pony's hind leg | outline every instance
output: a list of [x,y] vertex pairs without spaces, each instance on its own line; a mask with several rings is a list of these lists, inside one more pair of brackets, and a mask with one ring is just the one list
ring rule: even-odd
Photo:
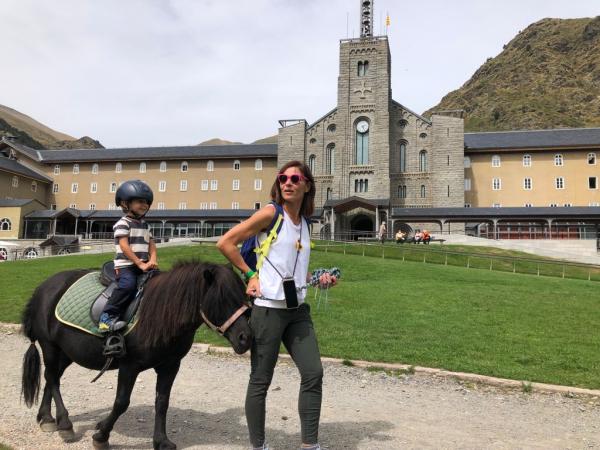
[[[51,412],[52,392],[50,385],[46,381],[44,388],[42,399],[37,416],[37,421],[42,431],[49,432],[57,431],[57,424]],[[60,379],[66,369],[72,362],[61,351],[59,361],[59,365],[58,378]]]
[[176,448],[175,444],[169,440],[166,434],[166,416],[169,405],[170,395],[171,389],[180,366],[180,360],[173,364],[163,365],[155,368],[157,375],[155,407],[155,424],[153,440],[154,449],[165,450],[171,450]]
[[50,421],[52,418],[50,410],[51,399],[54,400],[56,408],[56,428],[64,441],[68,442],[74,439],[73,425],[69,418],[68,411],[64,405],[60,391],[60,379],[65,370],[71,363],[64,353],[56,346],[46,342],[39,342],[42,348],[45,367],[44,375],[46,382],[42,402],[38,416],[38,421],[40,421],[40,425],[44,430],[44,422],[47,428],[51,429]]
[[97,432],[93,436],[93,445],[95,449],[106,449],[109,447],[108,440],[113,427],[119,416],[125,412],[129,405],[131,395],[139,370],[129,365],[122,364],[119,368],[118,377],[117,394],[110,414],[96,425]]

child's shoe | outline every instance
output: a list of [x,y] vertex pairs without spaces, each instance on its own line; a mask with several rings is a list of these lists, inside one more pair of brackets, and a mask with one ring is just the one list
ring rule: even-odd
[[111,316],[108,313],[104,312],[100,315],[99,321],[98,328],[100,332],[106,332],[110,331],[111,328],[115,321],[116,321],[117,317]]

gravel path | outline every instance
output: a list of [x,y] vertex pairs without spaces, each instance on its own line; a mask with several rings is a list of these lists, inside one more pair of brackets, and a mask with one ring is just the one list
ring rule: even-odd
[[[325,362],[324,400],[322,409],[321,440],[326,449],[421,449],[425,448],[498,449],[528,448],[533,449],[600,449],[600,399],[555,394],[524,393],[477,385],[426,375],[393,376]],[[198,346],[184,359],[173,389],[168,419],[170,438],[181,448],[216,449],[245,449],[247,444],[243,405],[249,366],[248,358],[203,353]],[[108,413],[116,389],[116,372],[107,373],[96,384],[89,384],[94,372],[72,365],[62,378],[63,396],[77,434],[76,442],[64,445],[56,433],[43,433],[35,422],[36,409],[29,410],[19,401],[21,360],[28,344],[22,336],[6,330],[0,332],[1,375],[0,396],[0,442],[16,449],[90,449],[94,424]],[[267,436],[273,450],[296,449],[299,443],[299,423],[296,411],[298,380],[296,370],[287,360],[278,364],[268,399],[267,414]],[[146,371],[139,376],[129,409],[116,424],[110,440],[113,449],[152,449],[154,372]]]

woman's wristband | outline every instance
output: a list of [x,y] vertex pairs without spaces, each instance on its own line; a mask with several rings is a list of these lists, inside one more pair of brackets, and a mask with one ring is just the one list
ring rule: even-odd
[[250,269],[244,274],[246,281],[250,281],[249,280],[257,275],[257,272],[254,271]]

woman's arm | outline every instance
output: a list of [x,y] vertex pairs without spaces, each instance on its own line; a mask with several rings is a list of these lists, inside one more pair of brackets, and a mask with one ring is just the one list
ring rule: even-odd
[[[217,247],[226,258],[236,267],[241,270],[244,274],[251,270],[242,257],[237,245],[246,239],[257,234],[268,227],[275,216],[276,212],[274,205],[267,205],[259,210],[248,219],[229,230],[226,234],[221,237],[217,243]],[[256,296],[261,294],[257,277],[253,277],[248,282],[247,294]]]

